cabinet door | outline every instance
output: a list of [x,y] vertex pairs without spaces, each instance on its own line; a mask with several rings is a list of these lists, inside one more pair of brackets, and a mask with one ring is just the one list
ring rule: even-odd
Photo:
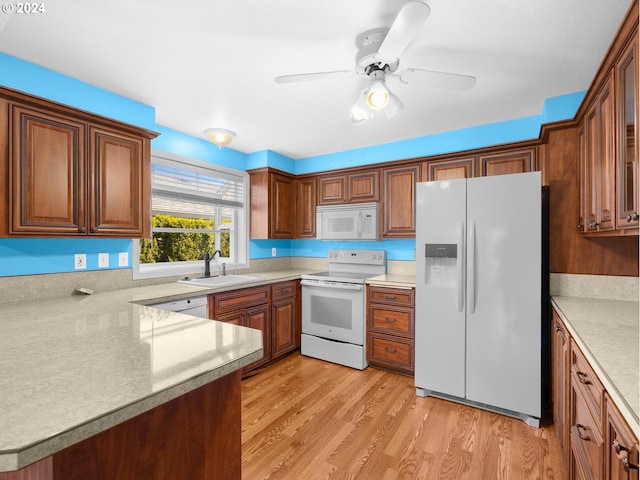
[[43,111],[14,105],[12,109],[13,135],[10,145],[12,190],[10,211],[11,211],[10,233],[15,234],[44,235],[58,235],[81,234],[86,233],[85,198],[85,125],[66,117],[49,114]]
[[350,174],[347,177],[347,200],[349,203],[370,202],[375,202],[379,201],[379,169],[367,172]]
[[291,297],[286,299],[274,301],[272,303],[272,355],[274,359],[297,348],[299,334],[297,326],[297,306],[295,297]]
[[638,444],[638,440],[633,433],[632,429],[627,424],[609,396],[607,394],[606,398],[605,449],[605,478],[608,480],[637,480],[639,476],[638,463],[639,465]]
[[325,176],[318,178],[318,205],[329,205],[346,203],[347,196],[346,195],[346,175],[332,175],[330,176]]
[[616,67],[617,89],[616,97],[618,136],[618,157],[617,174],[618,180],[617,207],[617,229],[624,229],[633,228],[637,230],[639,209],[638,202],[638,157],[639,153],[637,137],[638,108],[639,103],[637,96],[638,76],[637,63],[638,39],[636,34],[626,49]]
[[295,209],[295,201],[296,197],[295,190],[295,183],[293,178],[273,173],[270,173],[270,190],[269,194],[270,198],[270,212],[271,216],[270,227],[270,238],[277,238],[290,239],[294,237]]
[[89,171],[89,213],[90,235],[122,236],[130,238],[139,238],[148,237],[150,233],[150,208],[149,204],[150,192],[149,187],[150,183],[149,164],[146,153],[145,140],[114,131],[92,126],[90,130]]
[[242,369],[246,372],[254,369],[270,361],[272,357],[272,353],[270,333],[270,313],[269,304],[248,308],[245,312],[244,326],[262,331],[263,339],[263,357],[259,360],[248,365]]
[[314,238],[316,235],[316,178],[306,178],[297,180],[297,211],[296,234],[296,238]]
[[587,159],[587,139],[585,133],[585,129],[586,119],[580,123],[578,130],[578,180],[579,200],[577,229],[580,233],[586,231],[589,205],[588,195],[589,187],[588,181],[589,177],[588,173],[589,167],[589,163]]
[[557,313],[553,310],[552,325],[553,330],[551,335],[552,347],[552,384],[553,418],[557,437],[562,451],[565,458],[569,456],[570,443],[569,436],[569,408],[570,368],[570,344],[568,334],[560,318]]
[[614,226],[615,191],[614,174],[615,165],[614,161],[615,129],[614,100],[612,90],[612,80],[609,76],[596,99],[587,112],[585,119],[585,128],[586,148],[585,155],[586,179],[585,183],[586,193],[586,202],[588,206],[586,232],[595,232],[613,230]]
[[480,176],[488,176],[529,172],[535,170],[536,154],[535,147],[527,149],[519,150],[507,152],[484,155],[479,155]]
[[382,218],[382,235],[386,238],[415,238],[415,185],[419,177],[420,169],[420,164],[412,164],[404,166],[382,169],[382,191],[383,195]]
[[440,160],[436,161],[430,161],[426,163],[427,173],[427,181],[448,180],[466,178],[471,178],[475,176],[475,157],[465,157],[467,158]]

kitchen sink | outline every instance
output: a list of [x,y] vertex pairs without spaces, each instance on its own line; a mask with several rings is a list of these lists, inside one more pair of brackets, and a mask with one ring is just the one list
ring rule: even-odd
[[223,276],[202,277],[196,278],[185,278],[178,281],[180,283],[201,286],[207,286],[211,287],[231,285],[235,284],[252,282],[253,281],[259,280],[259,278],[245,275],[227,275]]

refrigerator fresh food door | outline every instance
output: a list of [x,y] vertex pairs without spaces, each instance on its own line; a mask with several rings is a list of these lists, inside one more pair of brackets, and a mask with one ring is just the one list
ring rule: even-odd
[[467,302],[466,399],[537,417],[541,416],[541,240],[541,177],[539,172],[475,178],[467,182]]
[[416,220],[416,307],[415,330],[416,339],[415,360],[415,385],[419,388],[461,397],[465,397],[465,343],[464,278],[466,191],[466,180],[461,180],[417,183],[416,200],[418,213]]

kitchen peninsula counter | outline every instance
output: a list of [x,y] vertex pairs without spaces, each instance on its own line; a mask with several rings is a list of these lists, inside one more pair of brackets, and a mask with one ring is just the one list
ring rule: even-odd
[[220,379],[259,359],[262,354],[262,339],[259,331],[233,325],[161,310],[136,302],[201,295],[206,289],[174,283],[53,299],[0,303],[0,368],[0,472],[11,472],[50,456],[68,447]]
[[635,432],[639,432],[640,387],[639,382],[639,361],[640,357],[639,338],[639,302],[629,301],[561,296],[553,295],[552,304],[562,319],[569,331],[629,425]]

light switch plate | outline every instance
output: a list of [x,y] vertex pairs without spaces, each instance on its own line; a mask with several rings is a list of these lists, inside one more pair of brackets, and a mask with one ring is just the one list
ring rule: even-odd
[[77,269],[86,269],[87,267],[86,254],[74,254],[74,268]]
[[99,253],[98,256],[98,267],[101,268],[108,268],[109,266],[109,253]]
[[127,267],[129,263],[128,254],[128,252],[119,252],[118,261],[118,266],[121,267]]

